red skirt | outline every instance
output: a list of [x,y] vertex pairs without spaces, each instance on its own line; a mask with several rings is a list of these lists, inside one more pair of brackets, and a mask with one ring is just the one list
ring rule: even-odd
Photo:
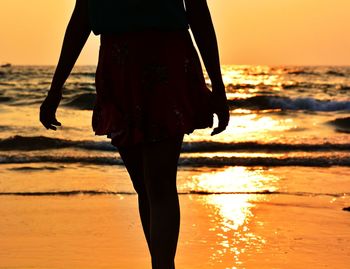
[[97,97],[93,112],[92,125],[96,135],[106,135],[112,139],[112,144],[118,147],[158,141],[189,134],[197,129],[212,127],[213,123],[213,113],[210,107],[211,91],[207,88],[199,59],[188,31],[167,32],[153,31],[130,33],[115,35],[101,35],[101,42],[98,67],[96,73],[96,87]]

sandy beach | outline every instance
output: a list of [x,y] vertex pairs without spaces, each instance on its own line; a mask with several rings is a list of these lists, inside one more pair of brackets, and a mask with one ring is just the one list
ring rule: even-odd
[[[186,194],[180,195],[182,218],[180,238],[176,262],[178,268],[192,269],[201,268],[317,268],[347,268],[350,261],[350,213],[341,209],[350,204],[349,197],[336,194],[317,194],[318,190],[310,183],[308,187],[315,190],[313,194],[306,195],[295,190],[299,189],[310,191],[298,184],[298,176],[304,175],[300,182],[315,174],[329,179],[329,173],[337,173],[344,176],[344,184],[349,172],[348,168],[326,168],[322,169],[298,168],[291,181],[284,182],[283,187],[278,194],[224,194],[216,195]],[[2,195],[0,213],[0,268],[35,269],[53,268],[57,269],[84,268],[88,269],[111,268],[150,268],[147,248],[138,218],[136,195],[132,194],[116,195],[54,195],[34,196]],[[289,168],[278,168],[268,172],[275,175],[286,174]],[[190,171],[180,171],[179,176],[181,180]],[[197,171],[197,176],[204,171]],[[221,171],[211,171],[217,174]]]

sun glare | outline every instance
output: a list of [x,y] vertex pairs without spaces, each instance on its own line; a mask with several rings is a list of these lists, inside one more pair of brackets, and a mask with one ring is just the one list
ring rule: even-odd
[[[195,177],[191,181],[191,189],[210,194],[198,197],[203,204],[216,214],[211,215],[212,223],[210,231],[216,233],[216,246],[213,250],[211,259],[217,263],[225,259],[232,259],[232,264],[238,265],[242,263],[240,256],[245,253],[248,249],[253,248],[258,251],[263,248],[266,241],[260,236],[254,233],[254,228],[252,224],[255,214],[255,207],[259,202],[269,200],[269,196],[263,193],[267,191],[273,192],[278,189],[277,183],[280,179],[272,175],[262,168],[251,169],[246,167],[229,167],[224,170],[205,173]],[[260,223],[257,225],[264,225]]]

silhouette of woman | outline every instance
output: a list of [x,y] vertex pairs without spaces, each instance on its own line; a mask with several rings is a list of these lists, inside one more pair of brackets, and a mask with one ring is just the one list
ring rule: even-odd
[[[56,68],[48,95],[40,107],[40,121],[48,129],[56,130],[61,124],[56,118],[56,111],[62,97],[62,89],[91,31],[100,36],[101,42],[98,67],[96,73],[96,88],[97,96],[93,114],[92,124],[96,135],[107,135],[118,149],[130,176],[134,187],[138,195],[139,211],[144,232],[152,259],[152,269],[173,269],[179,231],[180,217],[179,203],[176,185],[177,164],[184,134],[190,134],[194,129],[212,127],[213,113],[217,114],[219,122],[212,135],[222,132],[229,123],[229,113],[224,85],[222,81],[216,37],[206,0],[135,0],[131,1],[107,0],[76,0],[75,7],[66,31],[58,64]],[[212,84],[212,92],[207,89],[198,57],[187,28],[191,29]]]

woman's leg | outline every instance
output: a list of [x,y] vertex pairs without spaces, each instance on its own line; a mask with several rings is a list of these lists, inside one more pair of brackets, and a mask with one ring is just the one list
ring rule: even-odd
[[132,181],[134,188],[138,195],[139,212],[145,237],[146,238],[149,250],[150,250],[150,214],[149,201],[147,193],[144,182],[143,167],[143,156],[142,152],[143,150],[141,145],[137,145],[139,146],[121,147],[119,149],[119,153],[126,167]]
[[175,269],[174,260],[178,241],[180,218],[180,211],[176,183],[177,168],[183,136],[179,137],[181,138],[166,141],[151,143],[143,146],[143,158],[144,180],[150,205],[150,240],[152,260],[152,269]]

